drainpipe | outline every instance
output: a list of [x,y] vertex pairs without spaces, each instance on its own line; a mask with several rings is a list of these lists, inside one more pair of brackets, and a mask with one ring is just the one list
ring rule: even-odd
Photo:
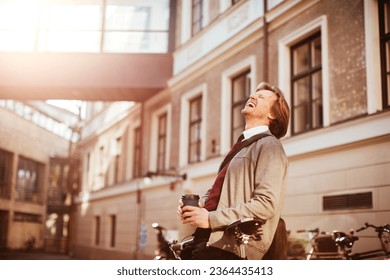
[[264,11],[263,20],[263,45],[263,81],[270,82],[268,81],[269,77],[268,72],[269,71],[268,54],[268,44],[269,46],[268,39],[268,23],[266,17],[267,9],[267,1],[269,0],[263,0]]
[[[136,183],[137,185],[136,191],[137,201],[136,199],[137,207],[137,222],[136,243],[136,247],[134,259],[139,259],[141,250],[139,242],[140,242],[140,233],[142,225],[142,221],[143,217],[142,212],[142,197],[141,180],[142,179],[138,178]],[[144,163],[144,142],[142,139],[144,139],[144,114],[145,108],[144,101],[141,101],[140,130],[140,135],[141,139],[140,143],[140,163],[141,175],[143,172],[144,166],[143,161]]]

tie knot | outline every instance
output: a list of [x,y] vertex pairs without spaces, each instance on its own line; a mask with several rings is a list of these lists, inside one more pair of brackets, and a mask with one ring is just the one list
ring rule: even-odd
[[240,141],[244,140],[244,135],[242,134],[241,133],[238,139],[237,138],[237,143],[242,142]]

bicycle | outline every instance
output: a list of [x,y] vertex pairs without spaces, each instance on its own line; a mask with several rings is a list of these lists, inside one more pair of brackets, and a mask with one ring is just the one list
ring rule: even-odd
[[[236,221],[227,226],[224,233],[233,237],[240,249],[240,259],[247,259],[245,249],[248,244],[250,240],[261,240],[262,231],[262,227],[263,221],[259,219],[255,218],[243,218]],[[186,237],[180,242],[177,240],[173,240],[169,241],[164,238],[163,231],[165,229],[156,223],[152,225],[156,230],[158,240],[158,244],[159,248],[156,252],[156,257],[153,259],[162,260],[181,260],[183,252],[190,246],[193,244],[193,238]]]
[[172,260],[176,259],[175,253],[171,250],[170,245],[171,247],[171,242],[166,239],[166,229],[157,223],[153,223],[152,226],[154,229],[156,233],[157,237],[157,248],[155,251],[155,255],[154,259],[157,260]]
[[341,255],[339,249],[336,245],[334,241],[334,235],[331,233],[319,230],[319,227],[314,229],[308,229],[310,230],[305,229],[297,230],[296,233],[307,233],[308,235],[309,244],[301,251],[305,252],[303,256],[302,255],[298,256],[294,256],[294,259],[317,260],[327,260],[331,259],[335,260],[341,259]]
[[390,259],[390,253],[389,249],[390,239],[390,225],[386,224],[382,226],[377,226],[370,224],[366,222],[364,226],[355,231],[358,232],[365,230],[369,228],[373,228],[377,234],[381,247],[380,249],[372,250],[350,254],[346,254],[345,256],[347,259],[354,260],[382,258],[386,260]]

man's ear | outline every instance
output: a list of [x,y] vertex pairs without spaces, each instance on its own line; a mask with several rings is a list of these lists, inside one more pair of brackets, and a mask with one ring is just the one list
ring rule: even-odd
[[273,120],[275,120],[276,119],[272,112],[271,112],[267,115],[268,119]]

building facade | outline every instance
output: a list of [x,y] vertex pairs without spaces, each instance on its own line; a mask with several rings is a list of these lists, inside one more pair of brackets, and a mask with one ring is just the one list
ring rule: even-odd
[[78,117],[73,114],[61,111],[49,105],[44,106],[38,102],[23,102],[11,100],[0,100],[0,107],[0,210],[0,249],[33,250],[37,249],[59,253],[66,253],[70,236],[70,226],[72,197],[79,192],[77,160],[72,160],[73,156],[72,138],[76,136],[69,127],[65,125],[67,119],[71,122]]
[[[116,258],[151,259],[157,244],[151,225],[156,221],[168,229],[170,234],[180,239],[191,233],[194,229],[181,225],[176,215],[177,202],[183,193],[196,193],[202,195],[213,183],[219,164],[243,128],[243,120],[240,113],[244,102],[262,80],[281,87],[291,110],[291,123],[287,134],[282,140],[290,163],[286,196],[283,216],[292,235],[299,229],[319,228],[325,231],[344,230],[361,227],[366,221],[377,225],[389,223],[390,200],[390,119],[389,60],[389,1],[380,0],[356,1],[319,0],[308,1],[216,0],[179,0],[170,2],[176,11],[175,30],[175,47],[173,53],[173,72],[166,88],[142,103],[120,105],[112,103],[100,104],[87,121],[80,144],[82,155],[82,192],[77,201],[72,253],[81,258],[99,259]],[[363,238],[357,244],[357,249],[369,248],[373,239]]]

